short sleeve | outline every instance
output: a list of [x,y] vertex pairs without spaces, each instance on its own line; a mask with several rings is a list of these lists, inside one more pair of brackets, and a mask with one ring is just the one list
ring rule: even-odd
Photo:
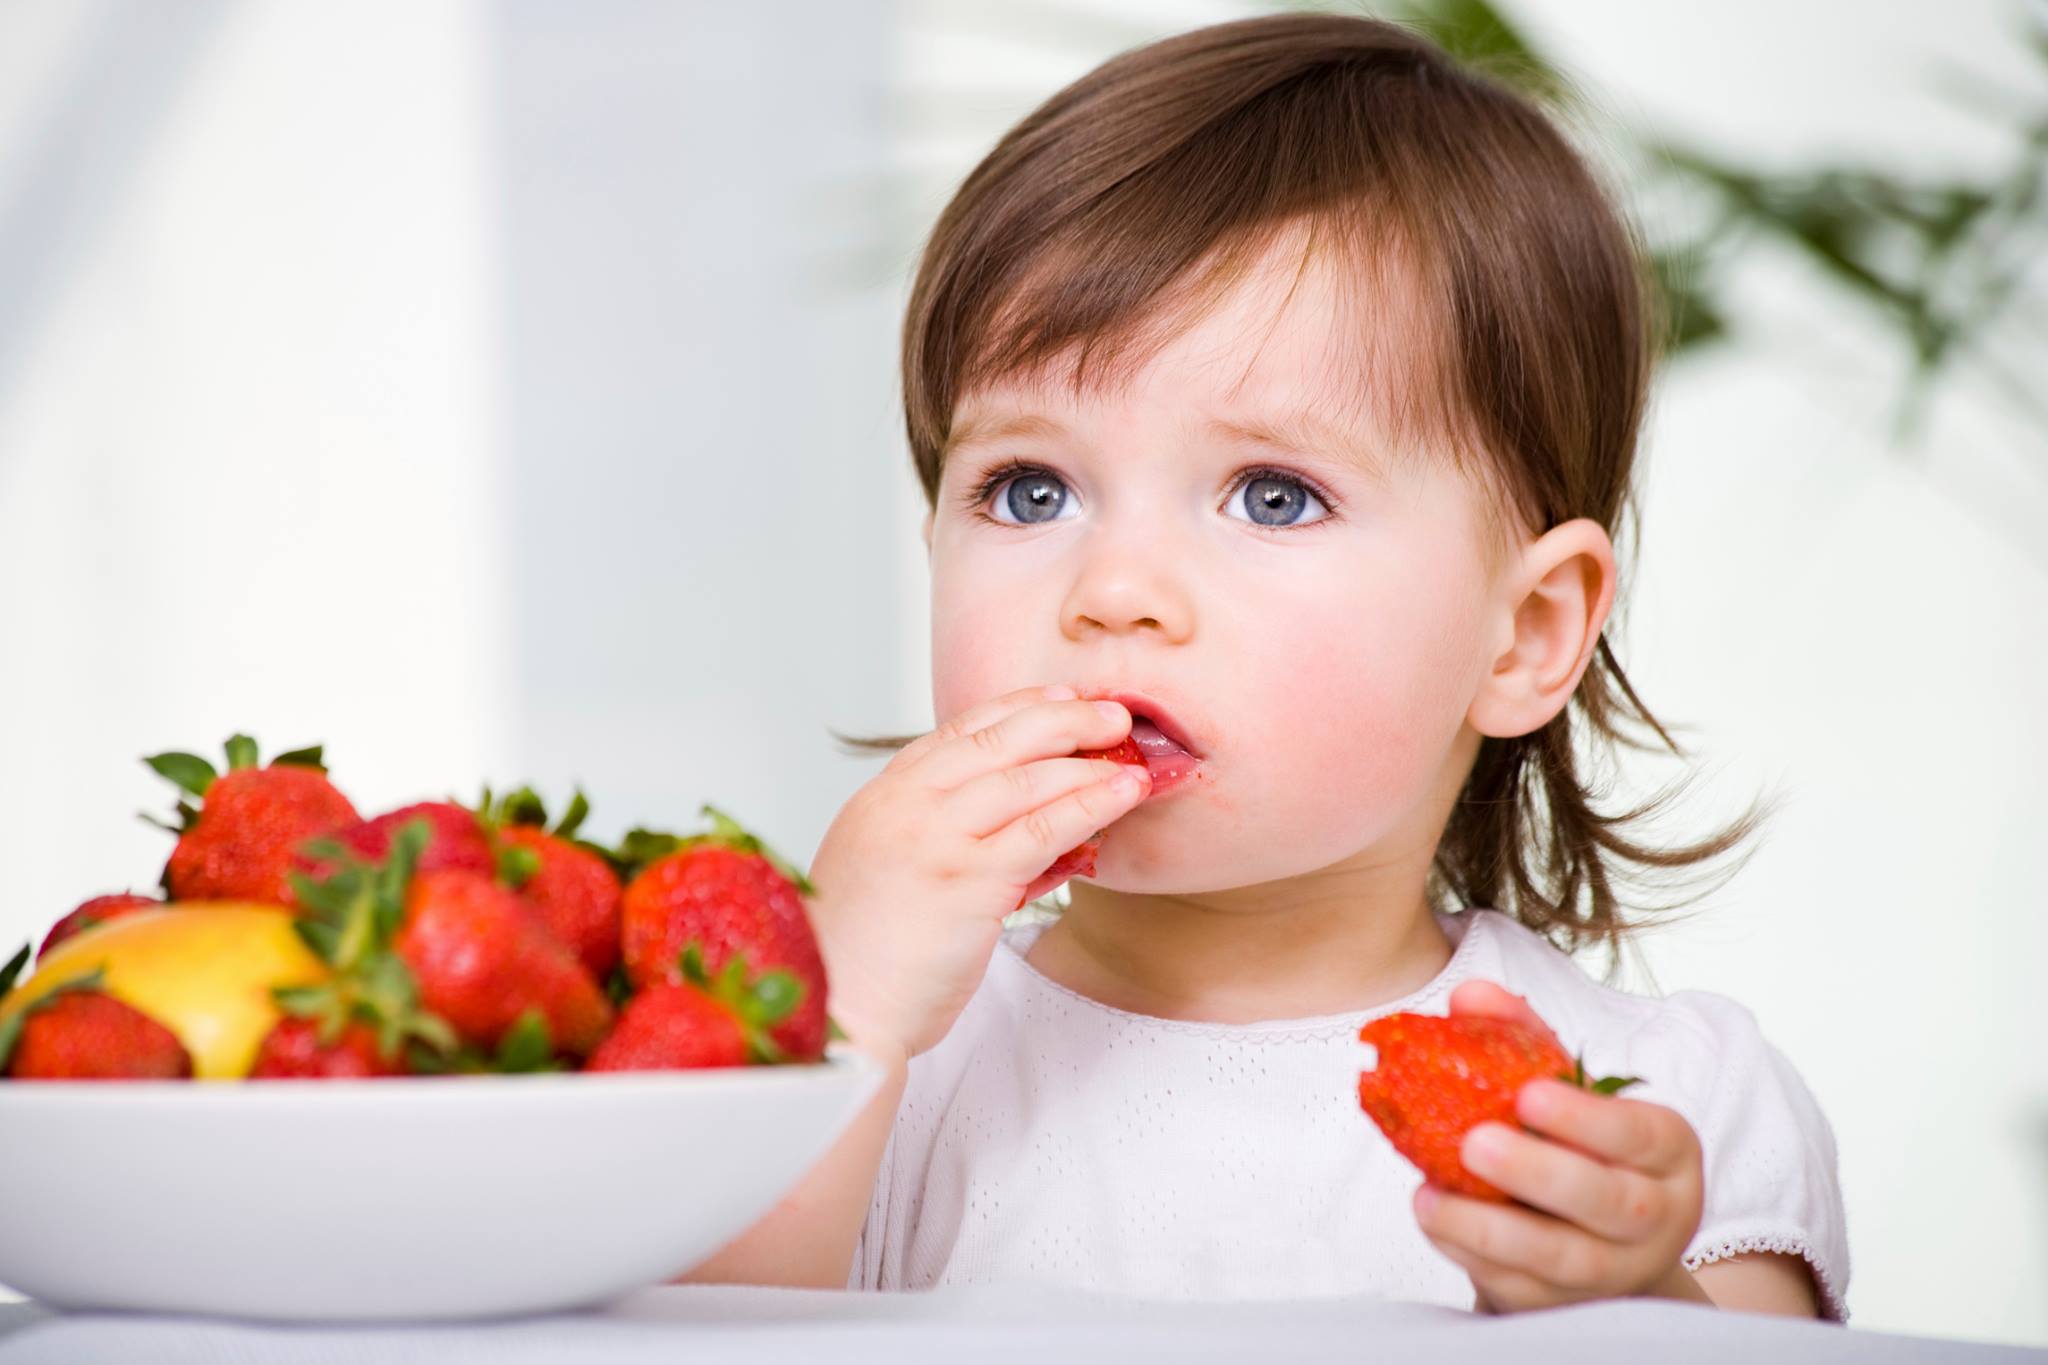
[[1849,1254],[1834,1132],[1810,1089],[1789,1059],[1763,1036],[1751,1011],[1733,999],[1707,991],[1680,991],[1663,1001],[1697,1038],[1682,1072],[1693,1101],[1687,1108],[1701,1142],[1704,1180],[1703,1219],[1682,1260],[1688,1270],[1748,1252],[1780,1252],[1802,1256],[1811,1268],[1825,1319],[1846,1324]]

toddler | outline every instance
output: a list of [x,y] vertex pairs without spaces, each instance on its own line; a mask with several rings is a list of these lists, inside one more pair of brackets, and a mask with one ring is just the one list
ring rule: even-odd
[[[1671,742],[1633,693],[1603,633],[1618,585],[1614,548],[1659,331],[1639,245],[1596,179],[1545,115],[1405,28],[1356,17],[1294,14],[1207,27],[1118,56],[1044,102],[966,177],[923,250],[901,356],[909,441],[928,501],[935,731],[912,739],[857,741],[899,750],[836,816],[810,869],[835,1019],[889,1078],[827,1156],[775,1211],[687,1278],[896,1290],[998,1280],[1051,1281],[1165,1297],[1372,1295],[1499,1312],[1634,1295],[1844,1320],[1848,1257],[1832,1130],[1803,1081],[1741,1004],[1702,990],[1649,998],[1589,978],[1569,953],[1629,934],[1612,886],[1622,863],[1681,869],[1733,848],[1756,828],[1757,810],[1696,847],[1640,845],[1590,802],[1574,740],[1619,741],[1626,708]],[[1462,1158],[1515,1202],[1484,1203],[1426,1185],[1357,1106],[1363,1021],[1397,1011],[1538,1017],[1593,1074],[1644,1078],[1617,1097],[1541,1080],[1519,1092],[1516,1118],[1469,1134]],[[1057,910],[1040,902],[1054,861],[1103,830],[1096,866]],[[1145,770],[1082,756],[1130,737],[1148,757]]]

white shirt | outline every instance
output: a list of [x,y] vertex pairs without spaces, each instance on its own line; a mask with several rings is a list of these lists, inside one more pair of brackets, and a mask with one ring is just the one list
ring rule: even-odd
[[1373,1054],[1356,1036],[1365,1019],[1402,1010],[1445,1014],[1453,986],[1482,977],[1523,996],[1592,1074],[1643,1077],[1625,1095],[1675,1108],[1693,1127],[1703,1147],[1704,1217],[1683,1258],[1688,1269],[1748,1250],[1791,1251],[1811,1263],[1827,1318],[1845,1322],[1849,1261],[1833,1131],[1801,1077],[1737,1001],[1693,989],[1654,999],[1600,984],[1543,937],[1496,910],[1438,916],[1455,950],[1442,972],[1414,993],[1369,1011],[1237,1025],[1175,1021],[1123,1011],[1081,995],[1043,975],[1023,957],[1053,915],[1036,904],[1009,918],[984,979],[943,1041],[913,1059],[855,1256],[848,1288],[903,1290],[972,1283],[1051,1282],[1154,1297],[1228,1299],[1362,1295],[1473,1309],[1476,1297],[1467,1273],[1435,1249],[1415,1224],[1410,1199],[1421,1178],[1358,1107],[1355,1082]]

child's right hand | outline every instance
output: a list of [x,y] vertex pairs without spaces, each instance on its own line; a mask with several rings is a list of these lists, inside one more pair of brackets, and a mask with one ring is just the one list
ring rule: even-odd
[[820,844],[808,874],[817,891],[808,907],[828,973],[831,1015],[857,1046],[909,1058],[928,1050],[945,1036],[984,976],[1006,917],[1026,898],[1051,889],[1043,876],[1059,857],[1135,807],[1149,791],[1149,778],[1136,767],[1074,756],[1077,751],[1110,747],[1129,735],[1132,716],[1122,705],[1073,699],[1073,688],[1034,686],[970,708],[901,750],[842,807]]

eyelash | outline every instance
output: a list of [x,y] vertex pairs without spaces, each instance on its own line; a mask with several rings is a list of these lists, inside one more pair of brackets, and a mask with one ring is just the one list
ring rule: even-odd
[[[1308,531],[1328,524],[1336,520],[1342,504],[1317,482],[1293,471],[1269,466],[1255,466],[1242,471],[1226,496],[1235,496],[1249,483],[1264,477],[1294,483],[1310,491],[1324,504],[1329,514],[1315,522],[1288,526],[1263,526],[1248,522],[1259,530],[1286,532]],[[987,523],[1008,528],[1029,529],[995,519],[982,510],[991,495],[1008,480],[1027,475],[1044,475],[1060,479],[1053,470],[1012,459],[1004,462],[988,471],[975,486],[963,495],[963,508],[970,514]]]

